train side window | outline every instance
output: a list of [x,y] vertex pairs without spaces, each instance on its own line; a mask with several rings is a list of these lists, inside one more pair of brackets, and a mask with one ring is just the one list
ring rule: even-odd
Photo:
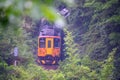
[[51,42],[52,41],[48,40],[48,48],[51,48]]
[[58,38],[54,38],[54,47],[56,48],[60,47],[60,39]]
[[45,48],[45,38],[40,38],[39,41],[39,47],[41,48]]

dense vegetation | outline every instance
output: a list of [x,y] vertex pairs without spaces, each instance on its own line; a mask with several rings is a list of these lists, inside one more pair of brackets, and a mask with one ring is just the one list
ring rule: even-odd
[[[0,80],[119,80],[120,78],[120,64],[119,66],[120,60],[120,5],[120,1],[118,0],[74,0],[74,3],[70,1],[65,0],[61,1],[59,0],[55,0],[54,2],[51,0],[43,0],[45,1],[39,0],[33,0],[35,1],[25,0],[27,1],[22,0],[18,1],[19,0],[1,0],[0,3]],[[35,63],[36,58],[35,54],[38,52],[36,52],[37,46],[37,37],[39,33],[40,25],[40,18],[44,16],[45,17],[52,22],[62,18],[56,14],[56,12],[54,8],[58,9],[58,10],[62,8],[66,8],[70,11],[70,15],[66,18],[66,24],[63,28],[65,36],[64,41],[66,42],[62,45],[65,45],[64,52],[66,56],[64,60],[59,63],[59,66],[57,70],[46,70],[39,66]],[[11,65],[13,64],[14,57],[12,53],[15,46],[19,47],[19,62],[18,66]]]

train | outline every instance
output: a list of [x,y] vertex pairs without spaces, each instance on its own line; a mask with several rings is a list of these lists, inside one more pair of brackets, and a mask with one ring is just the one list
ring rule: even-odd
[[58,64],[59,61],[61,57],[61,34],[60,30],[53,25],[48,25],[50,24],[46,23],[45,24],[41,26],[44,28],[42,28],[38,37],[38,53],[37,54],[38,58],[38,62],[41,64]]
[[[63,60],[65,56],[64,57],[64,52],[63,50],[64,46],[62,44],[64,43],[63,36],[64,38],[64,34],[63,30],[60,29],[58,25],[52,24],[44,18],[42,18],[41,22],[41,26],[42,28],[40,29],[40,33],[38,37],[38,52],[37,54],[38,58],[38,62],[41,64],[58,64],[59,60]],[[59,14],[64,17],[66,18],[67,17],[71,14],[70,13],[68,9],[64,7],[64,8],[61,7],[60,11],[59,9]]]

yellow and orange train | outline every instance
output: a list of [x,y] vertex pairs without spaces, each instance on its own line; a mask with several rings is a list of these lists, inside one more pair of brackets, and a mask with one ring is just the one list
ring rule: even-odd
[[61,46],[61,37],[57,35],[58,36],[47,36],[49,35],[45,36],[47,35],[43,36],[44,35],[38,37],[38,55],[37,53],[39,63],[44,64],[58,64],[59,59],[60,60]]

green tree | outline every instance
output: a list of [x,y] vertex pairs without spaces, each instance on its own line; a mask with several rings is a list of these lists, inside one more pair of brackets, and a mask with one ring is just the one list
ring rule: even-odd
[[116,52],[116,48],[114,49],[113,50],[109,55],[107,59],[106,59],[104,64],[102,66],[101,73],[101,77],[99,77],[103,80],[112,80],[113,79],[113,75],[114,71],[113,72],[114,68],[114,55]]

